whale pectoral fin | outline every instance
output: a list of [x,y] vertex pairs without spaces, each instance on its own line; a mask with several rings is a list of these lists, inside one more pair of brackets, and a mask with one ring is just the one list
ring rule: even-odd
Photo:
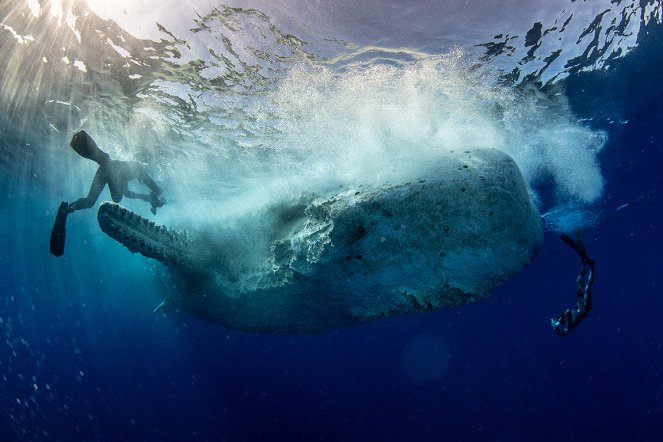
[[155,259],[167,265],[193,266],[195,262],[194,254],[191,247],[191,242],[186,234],[168,229],[144,218],[128,209],[115,203],[103,202],[99,208],[97,217],[101,230],[123,245],[132,252],[141,254],[146,257]]

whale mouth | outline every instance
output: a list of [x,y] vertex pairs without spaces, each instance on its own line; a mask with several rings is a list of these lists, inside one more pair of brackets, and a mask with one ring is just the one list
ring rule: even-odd
[[193,262],[191,255],[191,242],[186,233],[176,231],[155,223],[116,203],[104,202],[99,207],[97,218],[101,230],[114,239],[122,244],[133,253],[139,253],[143,256],[157,260],[167,265],[191,266]]

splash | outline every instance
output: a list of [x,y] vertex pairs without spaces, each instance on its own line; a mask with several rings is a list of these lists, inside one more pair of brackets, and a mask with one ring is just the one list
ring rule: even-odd
[[[30,135],[49,122],[45,137],[54,148],[49,162],[66,165],[55,170],[71,170],[75,159],[66,148],[71,131],[84,127],[116,158],[140,160],[152,164],[157,178],[164,183],[171,203],[165,212],[199,211],[201,220],[266,204],[281,192],[328,192],[335,187],[363,183],[379,184],[417,174],[420,169],[449,151],[480,147],[497,148],[510,154],[522,169],[531,192],[543,213],[572,205],[580,210],[601,198],[603,179],[597,157],[606,141],[606,135],[583,124],[573,114],[563,94],[546,96],[536,88],[503,86],[501,65],[476,54],[466,46],[431,55],[424,47],[355,46],[342,42],[343,34],[327,39],[319,35],[309,44],[277,26],[273,18],[257,10],[220,7],[196,18],[177,21],[172,29],[157,26],[161,40],[140,40],[111,22],[102,21],[77,3],[68,9],[78,19],[60,29],[45,14],[12,9],[13,15],[5,21],[22,38],[31,34],[35,41],[20,43],[12,36],[13,54],[9,68],[10,86],[2,93],[13,120],[2,123]],[[84,173],[74,184],[84,192],[89,171],[76,167]],[[39,67],[33,78],[20,75],[31,62]],[[28,20],[20,17],[34,16],[44,24],[42,33]],[[53,63],[65,54],[68,63]],[[53,183],[65,182],[60,176],[53,176]],[[51,39],[58,44],[42,45]],[[92,55],[103,52],[104,59]]]
[[[252,97],[241,113],[252,121],[236,121],[237,125],[252,125],[251,136],[235,138],[235,143],[205,147],[219,158],[242,158],[226,166],[216,163],[187,161],[188,166],[180,171],[171,168],[172,177],[186,187],[192,167],[213,181],[221,169],[226,177],[214,191],[227,193],[218,208],[211,211],[225,214],[266,204],[283,193],[312,192],[324,194],[341,187],[363,184],[376,185],[414,177],[445,154],[477,147],[496,148],[511,155],[522,170],[531,193],[541,206],[552,206],[551,216],[566,216],[563,208],[573,206],[577,220],[582,221],[582,212],[601,197],[604,183],[597,156],[606,142],[606,134],[583,125],[573,114],[563,94],[548,96],[533,88],[513,88],[500,85],[497,75],[477,71],[474,62],[459,48],[444,54],[395,63],[346,64],[342,69],[309,61],[297,63],[267,93]],[[198,211],[209,221],[210,203],[189,201],[188,212]],[[552,202],[539,197],[539,193],[549,195],[552,186]],[[227,126],[219,125],[218,132],[227,131]],[[205,135],[198,140],[204,144],[209,138]],[[549,226],[560,225],[551,220]]]
[[350,67],[340,72],[321,65],[299,65],[285,77],[271,97],[280,133],[273,148],[281,153],[282,165],[292,175],[293,169],[315,183],[328,184],[369,181],[376,183],[398,177],[412,176],[443,153],[474,147],[496,148],[510,154],[520,166],[532,191],[548,179],[553,180],[558,202],[593,203],[601,196],[603,181],[597,157],[606,140],[606,135],[581,124],[573,115],[563,95],[548,97],[534,89],[515,89],[498,85],[496,78],[474,72],[473,65],[459,48],[448,53],[406,63]]

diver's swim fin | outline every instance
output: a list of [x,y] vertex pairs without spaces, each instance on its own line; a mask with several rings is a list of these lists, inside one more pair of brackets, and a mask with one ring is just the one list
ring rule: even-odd
[[560,238],[566,243],[573,249],[575,250],[577,254],[581,257],[583,263],[588,263],[593,266],[594,262],[588,255],[585,248],[581,235],[580,230],[576,230],[576,239],[575,241],[568,236],[564,233],[560,233]]
[[69,212],[68,209],[68,203],[62,202],[59,206],[54,225],[53,226],[50,239],[50,252],[57,257],[63,255],[64,251],[66,232],[65,228],[67,216]]
[[578,252],[578,250],[575,241],[568,236],[567,234],[563,233],[560,234],[560,239],[561,239],[577,252]]

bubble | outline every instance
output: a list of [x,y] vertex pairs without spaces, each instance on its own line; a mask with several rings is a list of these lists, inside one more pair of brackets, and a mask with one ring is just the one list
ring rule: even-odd
[[[587,223],[583,212],[601,197],[605,185],[597,156],[607,141],[606,134],[578,121],[563,93],[545,94],[535,87],[514,88],[500,84],[498,74],[485,69],[476,70],[476,61],[457,48],[446,53],[421,57],[413,61],[383,64],[376,60],[339,67],[313,60],[294,63],[266,90],[250,97],[238,97],[243,112],[227,114],[222,103],[212,100],[198,110],[206,123],[191,133],[196,142],[165,142],[182,150],[181,158],[168,166],[165,180],[172,184],[168,191],[174,202],[163,208],[163,222],[172,225],[196,223],[218,225],[220,221],[239,218],[286,196],[304,192],[321,195],[363,184],[374,186],[411,180],[450,153],[476,148],[493,148],[508,153],[518,165],[540,212],[547,212],[566,205],[573,205],[579,213],[578,223]],[[217,114],[229,117],[233,124],[211,124]]]
[[481,75],[471,72],[469,58],[459,48],[445,54],[427,57],[410,63],[350,66],[340,72],[321,65],[301,65],[291,70],[271,97],[275,105],[274,112],[281,135],[273,147],[278,153],[275,165],[289,172],[295,171],[319,187],[371,181],[375,184],[382,184],[390,179],[412,177],[444,154],[453,150],[479,147],[500,149],[514,158],[533,194],[538,183],[554,186],[558,204],[570,203],[591,204],[602,195],[604,183],[597,156],[607,141],[605,133],[586,126],[574,116],[564,94],[547,95],[535,88],[516,89],[501,85],[488,72]]

